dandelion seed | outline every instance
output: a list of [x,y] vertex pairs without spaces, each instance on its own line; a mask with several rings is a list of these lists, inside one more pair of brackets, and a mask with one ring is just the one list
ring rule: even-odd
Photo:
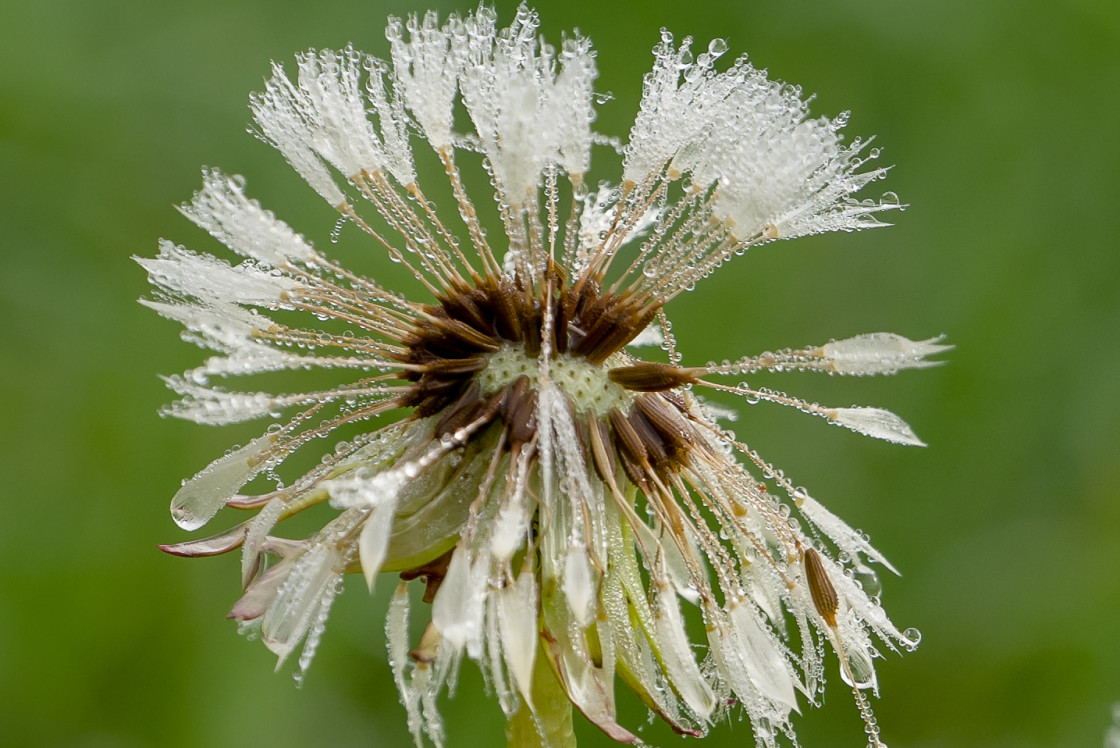
[[[875,688],[874,647],[913,649],[917,632],[900,632],[852,575],[874,579],[867,563],[889,564],[867,541],[714,420],[723,413],[696,394],[708,387],[738,394],[748,402],[787,405],[863,434],[903,444],[922,444],[900,417],[879,408],[827,407],[730,379],[751,372],[802,370],[867,376],[925,367],[948,346],[881,333],[699,366],[687,365],[664,308],[726,262],[755,245],[813,233],[876,227],[898,199],[858,200],[853,195],[886,172],[863,167],[876,154],[840,135],[846,117],[810,119],[807,98],[739,58],[720,73],[714,65],[727,46],[718,40],[693,59],[690,42],[663,32],[614,184],[587,185],[594,143],[611,142],[594,132],[596,64],[589,40],[575,33],[556,48],[543,42],[536,13],[522,6],[507,29],[488,8],[442,21],[433,13],[389,22],[390,62],[348,49],[300,54],[291,77],[280,64],[251,104],[257,129],[321,197],[420,282],[429,296],[413,300],[346,269],[245,194],[244,180],[206,169],[201,190],[181,211],[243,259],[238,265],[164,241],[157,259],[140,259],[156,290],[147,305],[185,327],[184,337],[216,353],[201,366],[166,381],[181,398],[164,413],[209,425],[280,417],[262,435],[200,470],[171,500],[174,520],[195,531],[228,506],[259,513],[215,537],[163,547],[174,555],[206,556],[242,548],[245,591],[229,615],[259,633],[281,663],[302,644],[299,674],[308,667],[346,573],[401,575],[386,624],[393,673],[415,742],[445,743],[436,697],[455,679],[464,653],[486,672],[510,725],[510,739],[574,745],[569,703],[619,743],[638,741],[616,718],[615,681],[622,681],[678,733],[699,736],[730,711],[747,716],[760,746],[791,738],[798,690],[819,704],[826,642],[837,652],[835,671],[852,687],[872,745],[880,739],[863,690]],[[289,394],[230,391],[219,384],[234,376],[309,369],[336,370],[340,385]],[[255,497],[239,492],[316,440],[357,424],[359,431],[285,486]],[[500,232],[486,226],[491,197],[468,194],[459,164],[466,151],[480,153],[495,192]],[[424,193],[412,148],[432,149],[455,205],[438,207]],[[284,519],[322,503],[336,512],[318,532],[297,540],[274,534]],[[633,348],[654,343],[668,352],[668,362],[642,359]],[[422,639],[409,641],[409,615],[430,618]],[[426,613],[410,604],[409,585],[423,580]],[[455,133],[452,113],[462,103],[470,131]],[[707,641],[691,639],[689,617],[704,621]]]

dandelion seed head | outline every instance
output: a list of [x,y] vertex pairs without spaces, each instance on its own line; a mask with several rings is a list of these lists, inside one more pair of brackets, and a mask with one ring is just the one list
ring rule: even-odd
[[[505,28],[491,8],[442,20],[433,12],[388,21],[388,61],[348,48],[304,52],[289,72],[280,63],[251,103],[257,136],[274,146],[317,194],[424,287],[424,298],[405,298],[322,252],[246,194],[245,180],[210,169],[183,213],[239,257],[236,263],[163,241],[155,259],[139,259],[156,291],[144,304],[185,327],[184,338],[214,352],[201,366],[165,380],[178,397],[163,413],[208,425],[269,419],[264,435],[224,455],[183,484],[172,500],[172,516],[183,529],[196,530],[230,506],[257,513],[215,537],[163,547],[178,556],[213,555],[241,548],[244,593],[229,614],[278,655],[278,668],[297,648],[299,677],[309,668],[346,573],[363,573],[370,588],[386,572],[400,575],[385,625],[391,666],[415,743],[447,741],[436,703],[441,690],[452,690],[464,656],[481,666],[507,720],[546,733],[558,703],[569,703],[612,739],[632,744],[638,738],[617,720],[616,685],[622,682],[679,734],[700,735],[733,711],[749,718],[758,746],[795,738],[791,713],[820,702],[827,657],[852,690],[871,745],[882,745],[864,691],[878,689],[873,662],[881,650],[913,649],[919,635],[897,629],[880,606],[875,562],[893,571],[881,552],[716,420],[734,414],[704,401],[706,389],[798,410],[864,435],[904,444],[922,444],[904,420],[882,408],[827,406],[741,380],[743,376],[800,370],[864,376],[928,367],[947,346],[884,332],[698,366],[673,334],[666,306],[752,246],[807,234],[883,226],[877,215],[902,206],[892,192],[877,202],[854,195],[884,174],[866,140],[843,138],[846,116],[812,118],[807,97],[741,58],[719,69],[728,45],[717,39],[695,55],[692,40],[662,34],[625,147],[598,148],[617,141],[594,132],[597,69],[591,41],[577,33],[547,43],[536,13],[523,5]],[[303,370],[333,371],[336,385],[288,393],[237,390],[234,377]],[[296,451],[310,451],[344,427],[353,433],[308,470],[278,482]],[[320,529],[304,538],[286,538],[284,520],[319,504],[332,513]],[[494,197],[467,191],[462,151],[480,154]],[[616,183],[586,184],[598,152],[621,156]],[[411,584],[422,585],[426,633],[414,642],[408,628]],[[433,179],[444,179],[453,204],[436,205],[423,190]],[[416,148],[436,154],[442,175],[417,172]],[[243,495],[263,475],[278,476],[275,491]],[[455,131],[455,111],[462,108],[469,131]],[[696,640],[692,618],[703,619],[706,635]]]

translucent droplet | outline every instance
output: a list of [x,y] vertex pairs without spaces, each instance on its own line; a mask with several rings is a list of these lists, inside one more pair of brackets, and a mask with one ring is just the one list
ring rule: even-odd
[[348,219],[344,216],[337,219],[330,233],[330,239],[331,243],[338,244],[342,229],[347,220]]
[[882,586],[879,578],[875,571],[866,566],[861,566],[856,569],[855,579],[867,595],[877,598],[881,593]]

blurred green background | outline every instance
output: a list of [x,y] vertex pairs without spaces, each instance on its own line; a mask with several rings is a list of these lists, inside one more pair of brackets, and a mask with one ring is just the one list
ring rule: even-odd
[[[818,92],[815,113],[853,112],[849,134],[875,134],[893,171],[886,185],[912,206],[891,229],[778,243],[751,252],[670,308],[688,361],[699,361],[886,329],[918,339],[945,332],[957,347],[943,368],[878,380],[788,375],[765,383],[828,403],[881,405],[901,414],[931,446],[913,450],[863,439],[781,409],[751,408],[735,427],[750,442],[876,543],[906,576],[885,581],[884,602],[896,623],[924,631],[918,652],[880,662],[879,721],[891,746],[1100,746],[1120,693],[1120,251],[1120,143],[1120,6],[1114,0],[881,2],[645,2],[639,9],[597,0],[538,2],[549,40],[576,26],[595,41],[602,90],[615,94],[601,109],[598,130],[624,137],[660,26],[706,41],[719,35],[774,75]],[[261,87],[269,59],[288,60],[297,50],[346,44],[385,55],[384,16],[415,9],[402,1],[195,0],[184,4],[114,0],[7,0],[0,11],[0,311],[6,343],[0,356],[2,516],[0,523],[0,745],[59,746],[408,745],[405,716],[392,686],[382,643],[387,582],[371,600],[357,583],[337,603],[321,652],[300,690],[260,644],[243,641],[223,616],[238,595],[236,558],[184,561],[158,553],[155,544],[183,539],[166,510],[178,482],[260,427],[217,430],[157,418],[169,395],[157,377],[201,362],[202,352],[178,340],[178,328],[135,303],[147,282],[129,255],[154,255],[158,236],[217,249],[172,208],[198,188],[203,163],[248,176],[250,192],[322,246],[335,218],[273,151],[246,134],[248,93]],[[457,697],[445,706],[452,746],[502,746],[502,719],[468,665]],[[862,745],[862,725],[835,676],[826,707],[796,719],[804,746]],[[704,746],[750,745],[746,724],[717,725]],[[332,253],[346,261],[370,250],[345,236]],[[642,734],[654,745],[680,742],[655,726]],[[642,724],[645,710],[625,702],[627,724]],[[580,745],[608,744],[587,727]],[[505,22],[513,4],[498,3]]]

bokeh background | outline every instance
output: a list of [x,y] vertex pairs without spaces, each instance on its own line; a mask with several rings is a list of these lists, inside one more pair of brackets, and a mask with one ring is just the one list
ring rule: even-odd
[[[601,89],[614,95],[601,109],[598,130],[624,137],[661,27],[706,40],[719,35],[774,75],[817,92],[816,113],[853,112],[849,134],[875,134],[893,170],[886,185],[911,205],[891,229],[770,244],[739,260],[671,308],[686,356],[698,361],[886,329],[917,338],[946,333],[956,346],[946,367],[879,380],[788,375],[767,383],[823,402],[877,404],[901,413],[931,446],[914,450],[867,440],[782,409],[751,407],[737,425],[744,437],[875,542],[906,575],[885,580],[884,601],[895,621],[925,633],[917,653],[880,661],[879,721],[891,746],[1100,746],[1120,695],[1120,212],[1120,6],[1114,0],[853,2],[541,0],[547,38],[577,26],[597,44]],[[357,583],[338,601],[318,658],[300,690],[260,644],[243,641],[223,615],[238,595],[236,558],[184,561],[158,553],[156,544],[184,539],[166,512],[179,481],[258,428],[216,430],[157,418],[156,409],[170,398],[157,377],[201,362],[202,352],[178,340],[178,328],[135,303],[147,282],[130,255],[152,255],[162,235],[204,250],[217,248],[173,209],[197,188],[203,163],[247,175],[251,192],[320,245],[327,245],[335,217],[271,150],[246,134],[248,93],[261,87],[269,59],[288,60],[299,50],[347,43],[384,55],[384,17],[416,9],[401,0],[194,0],[180,4],[102,0],[7,0],[0,11],[0,515],[0,744],[16,746],[405,746],[409,741],[382,647],[386,583],[371,600]],[[501,746],[503,724],[470,665],[446,711],[452,746]],[[862,745],[862,725],[836,677],[825,707],[796,719],[805,746]],[[751,744],[745,723],[715,726],[706,747]],[[346,232],[335,256],[369,258],[371,249]],[[679,739],[654,726],[642,734],[652,744],[676,745]],[[640,725],[645,710],[624,699],[624,720]],[[608,744],[584,724],[581,746]],[[472,6],[431,3],[445,12]]]

